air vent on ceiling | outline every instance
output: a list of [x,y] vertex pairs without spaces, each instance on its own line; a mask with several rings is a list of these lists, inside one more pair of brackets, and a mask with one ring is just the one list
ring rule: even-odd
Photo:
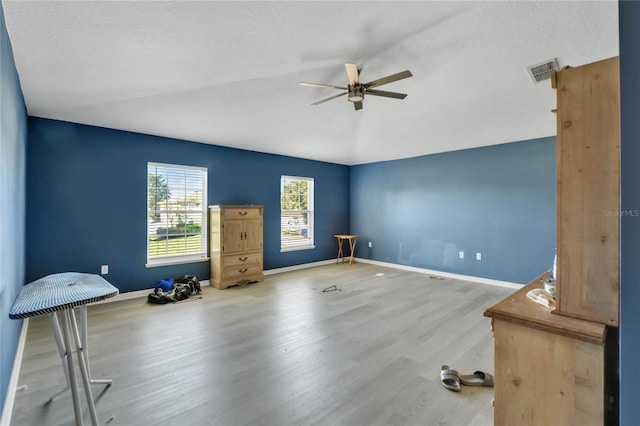
[[534,83],[537,83],[550,78],[550,74],[551,70],[559,71],[557,60],[554,58],[550,60],[528,67],[527,70],[530,76]]

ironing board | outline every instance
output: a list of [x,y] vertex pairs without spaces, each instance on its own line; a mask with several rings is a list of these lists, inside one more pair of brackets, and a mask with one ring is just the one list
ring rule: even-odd
[[[78,364],[82,378],[90,416],[94,426],[99,426],[90,384],[95,383],[111,384],[111,380],[91,380],[87,347],[87,304],[116,296],[119,290],[99,275],[70,272],[50,275],[23,286],[9,313],[10,319],[21,319],[48,314],[52,329],[67,381],[67,386],[71,389],[76,425],[82,426],[82,408],[79,399],[75,367],[73,361],[73,344],[78,355]],[[81,331],[79,333],[74,308],[79,307],[80,315]],[[50,397],[49,401],[68,389],[66,388]]]

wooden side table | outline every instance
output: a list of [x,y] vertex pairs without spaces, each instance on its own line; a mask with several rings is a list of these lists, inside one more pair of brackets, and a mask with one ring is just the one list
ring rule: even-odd
[[356,242],[358,237],[357,235],[338,234],[334,236],[337,238],[338,246],[337,264],[341,258],[344,263],[345,259],[343,249],[343,241],[348,240],[350,249],[349,262],[350,265],[355,262],[354,258]]

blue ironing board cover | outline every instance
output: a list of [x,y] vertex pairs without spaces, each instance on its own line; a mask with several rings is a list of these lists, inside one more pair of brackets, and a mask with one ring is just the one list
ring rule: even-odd
[[63,310],[113,297],[118,294],[118,289],[109,283],[99,275],[69,272],[50,275],[29,283],[23,287],[14,302],[9,314],[10,319],[19,319],[36,316]]

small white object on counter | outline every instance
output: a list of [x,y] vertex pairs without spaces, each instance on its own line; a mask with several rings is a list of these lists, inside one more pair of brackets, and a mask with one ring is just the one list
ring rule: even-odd
[[526,295],[529,299],[550,309],[555,309],[555,301],[548,292],[540,288],[536,288],[529,291]]

